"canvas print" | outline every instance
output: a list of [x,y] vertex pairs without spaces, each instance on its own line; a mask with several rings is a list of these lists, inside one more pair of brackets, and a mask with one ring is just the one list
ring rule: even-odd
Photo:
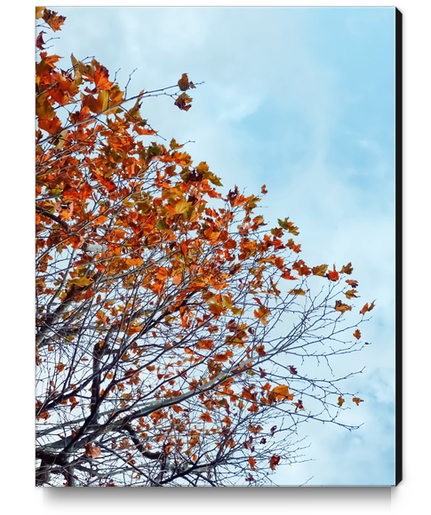
[[35,482],[38,487],[217,487],[395,486],[401,479],[399,340],[399,241],[401,127],[400,122],[401,19],[397,8],[129,7],[36,7],[36,249]]

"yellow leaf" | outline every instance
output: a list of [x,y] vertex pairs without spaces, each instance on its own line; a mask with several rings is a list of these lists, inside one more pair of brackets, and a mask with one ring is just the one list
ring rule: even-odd
[[232,307],[231,310],[234,315],[243,315],[244,311],[243,309],[235,307]]
[[173,150],[179,149],[183,147],[185,145],[182,145],[178,144],[174,138],[172,138],[170,144],[170,149]]
[[317,266],[312,268],[312,272],[315,276],[316,275],[324,277],[328,267],[328,265],[324,264],[323,265]]
[[81,278],[72,279],[68,281],[68,285],[72,285],[74,284],[78,286],[87,286],[92,283],[92,280],[86,277],[79,277]]
[[335,309],[340,312],[343,313],[346,311],[350,311],[352,309],[351,306],[344,304],[341,301],[337,300],[336,302]]
[[175,211],[177,214],[181,214],[188,210],[191,207],[192,203],[187,201],[185,198],[183,198],[178,202],[176,203],[175,207]]
[[359,297],[356,295],[357,291],[358,290],[351,289],[353,290],[348,290],[345,294],[348,299],[355,298]]
[[343,266],[340,272],[341,273],[350,275],[351,274],[353,270],[352,264],[350,261],[347,265]]

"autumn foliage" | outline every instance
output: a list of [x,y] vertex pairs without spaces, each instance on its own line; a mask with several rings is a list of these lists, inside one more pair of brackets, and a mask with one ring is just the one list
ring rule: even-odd
[[36,428],[37,485],[63,486],[262,485],[283,466],[299,460],[299,447],[290,440],[301,422],[312,419],[335,422],[346,398],[359,406],[359,396],[341,391],[340,379],[309,378],[308,364],[362,348],[360,325],[375,302],[356,308],[352,301],[358,297],[357,282],[351,279],[352,265],[306,264],[300,257],[299,229],[288,218],[278,219],[278,226],[269,230],[257,206],[267,191],[264,185],[259,195],[244,195],[237,186],[222,195],[222,183],[205,161],[195,164],[185,148],[173,138],[165,144],[141,113],[150,97],[162,94],[172,99],[172,109],[190,110],[193,100],[186,92],[196,87],[183,72],[177,84],[128,97],[112,79],[107,69],[95,59],[81,60],[72,54],[69,70],[58,69],[60,57],[47,52],[47,33],[60,30],[66,19],[44,7],[37,8],[36,119]]

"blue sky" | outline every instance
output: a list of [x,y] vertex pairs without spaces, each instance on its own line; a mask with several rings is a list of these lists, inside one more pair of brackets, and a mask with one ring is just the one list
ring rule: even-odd
[[123,87],[134,68],[129,94],[175,84],[184,71],[193,82],[206,82],[193,91],[193,108],[186,113],[177,109],[168,97],[147,100],[140,111],[168,142],[172,136],[179,142],[194,141],[186,146],[195,162],[206,161],[214,173],[221,177],[226,191],[236,184],[248,193],[258,193],[264,183],[268,191],[261,208],[269,223],[288,216],[299,228],[303,259],[308,263],[335,263],[338,267],[352,261],[364,303],[377,299],[371,322],[361,329],[371,343],[363,352],[344,359],[342,366],[348,371],[366,366],[365,372],[349,383],[349,390],[357,390],[366,402],[348,412],[348,423],[365,424],[353,434],[336,427],[306,425],[311,445],[306,456],[314,460],[285,469],[278,477],[279,484],[338,485],[390,485],[394,483],[394,178],[394,8],[81,8],[53,7],[67,18],[58,40],[52,40],[53,52],[65,57],[63,68],[69,68],[71,51],[79,60],[91,55],[108,68]]

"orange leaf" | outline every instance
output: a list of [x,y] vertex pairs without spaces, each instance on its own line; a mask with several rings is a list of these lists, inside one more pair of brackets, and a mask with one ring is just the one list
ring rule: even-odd
[[226,424],[229,428],[231,426],[232,422],[232,420],[226,415],[222,420],[221,422]]
[[355,405],[359,405],[360,402],[364,402],[363,400],[357,397],[355,397],[351,400],[357,404]]
[[95,70],[94,74],[94,78],[95,84],[100,90],[109,90],[113,84],[113,83],[108,80],[109,73],[107,69],[103,66],[100,66],[100,68]]
[[360,311],[360,314],[364,315],[367,311],[371,311],[374,308],[375,302],[374,300],[370,305],[369,307],[367,302]]
[[47,120],[49,119],[44,118],[39,119],[38,124],[39,128],[43,130],[44,130],[50,134],[55,134],[61,131],[61,127],[62,129],[61,122],[56,116],[51,120]]
[[125,260],[127,264],[127,265],[132,266],[140,266],[143,264],[143,260],[140,258],[131,258]]
[[191,82],[189,82],[188,77],[189,76],[185,73],[183,73],[181,78],[178,82],[178,87],[179,87],[181,91],[185,91],[189,89],[190,88],[195,88],[195,85]]
[[259,470],[255,467],[256,463],[256,460],[252,457],[254,456],[249,456],[248,461],[250,464],[251,470]]
[[260,322],[264,325],[266,325],[268,323],[266,319],[266,317],[270,314],[270,310],[261,305],[262,306],[259,306],[258,310],[254,310],[254,315],[255,317],[260,319]]
[[251,424],[248,425],[248,429],[251,433],[256,434],[258,434],[264,428],[261,425],[255,426]]
[[157,273],[156,278],[157,280],[162,281],[166,281],[166,280],[168,276],[168,272],[166,268],[164,267],[160,267]]
[[79,403],[76,399],[75,397],[71,397],[70,400],[71,405],[70,410],[71,412]]
[[295,245],[293,240],[291,239],[289,239],[288,243],[287,241],[287,246],[296,253],[299,253],[301,249],[301,244]]
[[263,356],[262,357],[266,355],[265,349],[264,345],[260,345],[255,348],[255,349],[259,356]]
[[305,295],[305,291],[301,289],[293,289],[289,291],[289,294],[292,295]]
[[92,443],[93,442],[89,442],[86,446],[85,444],[85,454],[89,457],[93,459],[96,458],[101,455],[101,449],[99,448],[93,448]]
[[344,400],[341,395],[340,397],[339,395],[338,402],[337,404],[341,407],[345,401]]
[[181,283],[182,279],[182,273],[177,273],[173,275],[172,280],[175,285],[179,285]]
[[205,412],[198,418],[206,422],[212,422],[212,420],[210,416],[208,411]]
[[292,268],[297,271],[299,276],[303,276],[303,275],[307,276],[311,274],[311,271],[309,267],[305,265],[305,264],[303,260],[296,261],[298,262],[293,263]]
[[100,225],[104,223],[108,220],[108,217],[104,216],[105,215],[100,215],[93,221],[94,225]]
[[292,400],[294,397],[294,395],[289,393],[289,389],[287,385],[279,385],[273,389],[273,393],[275,393],[279,401],[282,400]]
[[58,370],[58,372],[62,372],[64,369],[64,364],[61,362],[60,361],[58,365],[56,365],[56,367]]
[[252,470],[259,470],[255,468],[256,462],[255,460],[251,455],[248,459],[250,466]]
[[347,283],[354,288],[356,288],[358,286],[358,282],[354,280],[346,280],[346,284]]
[[291,271],[288,267],[285,272],[281,275],[281,278],[289,280],[297,280],[297,277],[295,277],[290,274]]
[[333,271],[329,271],[327,275],[328,278],[332,281],[337,281],[339,279],[339,275],[335,268],[335,265],[333,265]]
[[356,337],[354,338],[360,339],[361,335],[361,331],[360,333],[359,329],[358,329],[352,334]]
[[46,23],[50,26],[53,31],[57,31],[62,29],[60,29],[61,25],[65,22],[66,17],[62,16],[57,16],[57,12],[55,12],[45,8],[42,17]]
[[233,357],[233,353],[231,350],[227,350],[225,353],[221,354],[215,354],[214,357],[214,361],[220,362],[224,362],[228,360],[229,357]]
[[211,339],[202,339],[197,343],[196,348],[200,350],[211,350],[213,346],[213,340]]
[[255,403],[254,402],[252,406],[248,408],[248,411],[255,413],[257,413],[259,409],[257,404]]

